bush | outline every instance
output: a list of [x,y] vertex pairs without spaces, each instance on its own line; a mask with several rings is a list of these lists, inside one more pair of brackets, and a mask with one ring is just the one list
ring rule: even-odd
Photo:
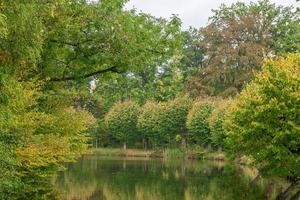
[[123,102],[120,102],[115,104],[106,115],[105,118],[105,123],[109,131],[119,140],[124,144],[124,149],[128,148],[127,147],[127,143],[137,134],[137,130],[136,128],[139,112],[139,106],[135,103],[131,101],[127,101]]
[[199,144],[203,146],[209,145],[210,141],[210,136],[209,121],[208,121],[211,114],[213,108],[213,104],[211,102],[207,101],[195,101],[193,105],[191,110],[189,112],[187,117],[187,121],[186,125],[188,130],[188,142],[194,144]]
[[225,139],[226,137],[224,129],[223,124],[225,117],[226,108],[229,106],[230,102],[230,100],[219,100],[219,101],[215,103],[214,109],[209,119],[209,126],[211,134],[211,138],[210,139],[212,144],[215,149],[223,149],[225,144]]
[[263,70],[252,83],[247,86],[236,100],[230,111],[225,123],[226,133],[228,137],[227,141],[230,152],[234,155],[244,155],[252,157],[255,161],[255,165],[261,171],[262,175],[288,177],[295,181],[300,178],[300,139],[299,135],[300,125],[300,54],[295,54],[273,61],[269,61],[263,66]]

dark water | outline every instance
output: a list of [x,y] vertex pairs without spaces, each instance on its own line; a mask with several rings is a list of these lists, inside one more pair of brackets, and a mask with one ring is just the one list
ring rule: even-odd
[[104,158],[97,156],[85,156],[76,163],[70,164],[67,171],[59,173],[53,181],[55,187],[62,195],[62,199],[71,200],[203,200],[218,200],[251,199],[255,200],[264,199],[273,199],[280,187],[279,183],[268,180],[261,180],[255,183],[251,182],[255,178],[255,173],[253,170],[220,162],[196,161],[192,162],[188,161],[173,161],[153,160],[133,159],[111,158]]

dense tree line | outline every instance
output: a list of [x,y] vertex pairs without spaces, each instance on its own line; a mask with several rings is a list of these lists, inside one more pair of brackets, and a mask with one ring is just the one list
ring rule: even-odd
[[[133,147],[140,147],[142,146],[150,148],[157,148],[192,147],[196,145],[206,147],[212,144],[216,149],[224,147],[224,132],[222,128],[222,124],[225,112],[224,106],[228,100],[214,99],[198,99],[194,101],[187,96],[179,96],[172,100],[165,102],[158,102],[150,101],[141,106],[132,101],[119,102],[115,104],[105,116],[105,123],[110,139],[111,144],[104,145],[111,145],[115,142],[118,144],[129,143]],[[127,139],[125,140],[125,135]]]

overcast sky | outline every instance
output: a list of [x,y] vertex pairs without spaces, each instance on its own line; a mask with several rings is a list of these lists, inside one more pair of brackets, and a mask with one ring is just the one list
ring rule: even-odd
[[[237,0],[131,0],[126,6],[127,8],[131,8],[135,7],[138,11],[142,11],[150,14],[154,16],[159,17],[169,18],[173,14],[178,14],[181,19],[183,23],[183,29],[187,29],[189,26],[198,27],[196,28],[203,26],[207,23],[208,19],[212,14],[210,9],[215,9],[219,7],[223,3],[227,5],[237,2]],[[270,0],[275,3],[288,6],[292,5],[299,6],[299,3],[296,3],[296,0]],[[242,2],[249,2],[252,0],[242,0]],[[257,0],[253,0],[251,1],[257,2]]]

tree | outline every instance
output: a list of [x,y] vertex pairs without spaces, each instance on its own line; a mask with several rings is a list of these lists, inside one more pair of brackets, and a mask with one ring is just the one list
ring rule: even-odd
[[199,46],[199,42],[201,41],[201,35],[199,34],[197,29],[192,27],[187,31],[183,31],[184,44],[182,52],[182,60],[181,58],[182,69],[185,79],[186,79],[190,76],[196,75],[198,71],[202,66],[203,68],[203,58],[204,54],[203,50],[201,46]]
[[181,70],[183,74],[184,78],[184,91],[190,96],[195,98],[199,96],[203,96],[203,88],[201,88],[197,85],[195,76],[196,77],[199,71],[203,66],[204,54],[204,49],[198,44],[201,42],[202,38],[201,33],[200,35],[198,29],[194,28],[191,27],[188,31],[183,32],[184,40],[184,44],[182,53],[181,66]]
[[183,77],[181,72],[177,64],[177,60],[170,62],[166,63],[160,66],[149,66],[145,68],[138,72],[130,72],[122,74],[113,74],[107,75],[104,78],[103,76],[101,84],[97,88],[95,93],[104,99],[104,103],[109,107],[114,103],[120,101],[128,99],[132,99],[140,104],[144,104],[147,100],[166,101],[176,98],[174,97],[183,90]]
[[1,103],[0,110],[0,126],[1,160],[0,171],[5,173],[1,176],[0,193],[4,199],[13,199],[22,194],[21,190],[26,193],[36,186],[33,184],[39,184],[39,179],[52,176],[56,171],[63,168],[63,162],[71,161],[86,150],[85,142],[86,138],[83,134],[95,121],[93,117],[85,111],[81,110],[76,111],[71,108],[66,108],[60,111],[52,110],[52,112],[44,112],[47,110],[42,110],[38,102],[42,99],[43,94],[41,93],[38,87],[31,83],[19,83],[8,75],[0,73],[0,88],[1,86],[0,99]]
[[127,102],[120,102],[115,104],[106,115],[105,118],[105,123],[108,129],[117,139],[123,143],[124,150],[126,150],[127,146],[127,144],[133,137],[137,135],[137,129],[136,129],[139,112],[139,107],[136,103],[129,101],[125,101]]
[[170,143],[175,140],[176,136],[179,135],[181,136],[183,146],[186,146],[186,140],[187,134],[186,125],[186,121],[189,110],[192,104],[192,100],[187,96],[181,96],[183,97],[178,97],[165,103],[165,106],[164,111],[161,116],[160,114],[159,120],[164,123],[162,123],[161,132],[169,138],[168,141]]
[[188,114],[186,124],[186,126],[188,130],[188,143],[191,144],[198,144],[203,146],[207,146],[210,142],[209,118],[213,109],[213,105],[211,102],[204,100],[199,100],[194,102],[192,107]]
[[[99,3],[93,3],[72,1],[68,6],[64,4],[57,6],[54,11],[53,19],[50,20],[56,22],[48,27],[49,33],[45,43],[45,51],[43,55],[43,65],[41,72],[52,81],[62,81],[89,77],[107,72],[114,72],[121,73],[130,70],[139,70],[154,63],[158,63],[172,56],[180,44],[180,22],[178,18],[174,16],[170,21],[163,19],[158,19],[146,14],[141,13],[137,14],[135,10],[125,11],[123,8],[125,1],[121,0],[114,1],[106,0]],[[67,15],[64,13],[72,13],[72,15]]]
[[[154,63],[158,63],[172,57],[181,44],[180,25],[180,21],[176,16],[172,17],[169,21],[164,19],[158,19],[142,13],[137,14],[136,10],[125,11],[123,8],[125,0],[118,0],[114,1],[106,0],[99,2],[79,1],[71,0],[47,2],[42,2],[33,0],[25,4],[18,1],[5,1],[1,3],[1,24],[7,24],[6,32],[8,36],[2,40],[0,45],[3,55],[10,55],[15,59],[9,59],[10,64],[14,66],[14,71],[19,73],[19,80],[29,80],[34,77],[49,81],[65,81],[86,78],[96,75],[111,72],[121,73],[129,70],[137,70]],[[18,65],[20,60],[24,61],[23,65],[27,65],[26,67]]]
[[138,126],[139,133],[143,134],[144,140],[149,141],[152,146],[152,147],[156,148],[160,146],[164,143],[166,139],[164,134],[162,132],[162,125],[164,122],[160,120],[162,118],[160,118],[163,114],[165,105],[161,103],[154,102],[148,101],[142,106],[140,116],[139,114],[137,128]]
[[300,107],[300,79],[299,75],[300,71],[300,54],[290,54],[285,58],[281,58],[269,61],[264,64],[262,72],[257,75],[254,81],[249,84],[237,98],[227,117],[225,125],[226,130],[228,147],[232,156],[245,155],[254,159],[254,163],[263,176],[276,176],[288,178],[293,184],[280,196],[286,198],[289,192],[298,184],[300,176],[299,164],[300,160],[300,143],[299,134],[300,122],[299,117]]
[[210,139],[213,146],[217,149],[223,149],[225,145],[225,141],[226,137],[225,131],[223,125],[225,118],[225,116],[227,109],[229,106],[231,102],[231,100],[217,100],[215,103],[214,108],[209,119],[209,126],[211,134],[211,138]]
[[214,15],[210,19],[209,25],[201,29],[199,33],[202,38],[198,45],[204,50],[203,66],[197,76],[190,79],[189,87],[208,95],[233,96],[243,89],[244,85],[254,78],[256,72],[261,70],[261,66],[264,60],[275,55],[280,55],[289,52],[295,52],[299,51],[300,37],[299,15],[290,7],[277,6],[271,3],[267,0],[263,0],[256,3],[245,4],[240,2],[229,6],[222,5],[219,9],[213,11]]
[[185,145],[186,136],[187,132],[185,125],[186,121],[186,117],[190,107],[191,107],[191,99],[187,96],[179,96],[174,99],[166,102],[155,103],[157,102],[148,102],[142,107],[140,115],[138,121],[138,126],[139,132],[144,134],[144,138],[149,141],[155,147],[165,147],[165,145],[173,145],[177,135],[180,135],[181,138],[183,138],[183,144]]

